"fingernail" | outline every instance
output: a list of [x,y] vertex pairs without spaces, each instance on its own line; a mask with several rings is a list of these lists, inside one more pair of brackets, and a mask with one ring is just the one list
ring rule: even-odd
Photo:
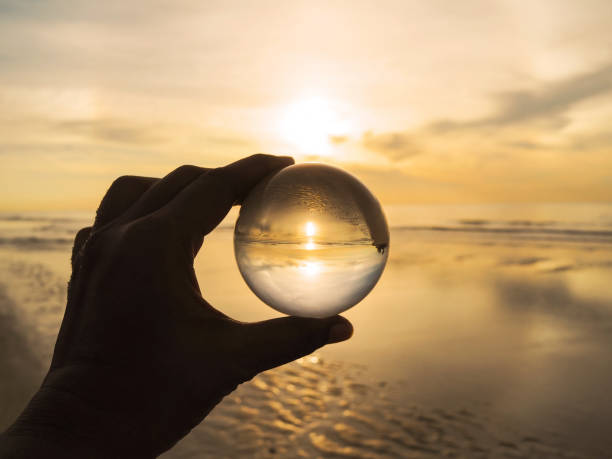
[[279,156],[278,158],[284,162],[288,163],[289,164],[294,164],[295,162],[294,158],[290,156]]
[[352,336],[353,332],[353,328],[351,324],[347,321],[343,321],[338,323],[334,325],[329,329],[328,336],[327,344],[335,343],[347,340]]

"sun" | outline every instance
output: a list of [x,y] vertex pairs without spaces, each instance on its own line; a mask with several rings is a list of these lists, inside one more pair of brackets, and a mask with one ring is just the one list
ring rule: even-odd
[[349,127],[347,120],[340,115],[336,107],[327,99],[316,96],[300,98],[289,105],[282,111],[279,121],[279,128],[281,136],[300,152],[304,154],[315,155],[330,155],[333,149],[330,140],[331,136],[346,136]]
[[306,236],[307,236],[311,237],[315,235],[317,230],[315,223],[311,222],[313,221],[308,221],[305,226],[305,230]]

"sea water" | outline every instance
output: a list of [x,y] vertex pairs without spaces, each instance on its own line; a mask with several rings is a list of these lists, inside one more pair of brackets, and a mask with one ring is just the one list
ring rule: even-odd
[[343,244],[306,242],[301,244],[276,242],[238,241],[236,245],[236,256],[242,273],[248,285],[262,301],[290,315],[313,317],[325,317],[333,313],[339,313],[355,305],[367,295],[382,274],[388,255],[388,251],[380,251],[370,243],[349,243]]

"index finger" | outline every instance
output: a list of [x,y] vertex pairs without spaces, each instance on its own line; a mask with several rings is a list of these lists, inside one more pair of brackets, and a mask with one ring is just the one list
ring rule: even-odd
[[270,174],[294,163],[292,157],[257,154],[240,160],[223,167],[211,170],[201,175],[185,188],[166,206],[161,211],[161,215],[179,220],[179,226],[190,238],[199,237],[208,233],[218,225],[230,210],[233,205],[241,202],[252,188]]
[[220,168],[211,170],[211,175],[221,178],[223,182],[229,189],[234,198],[234,204],[240,204],[255,185],[272,173],[290,165],[294,164],[294,158],[287,156],[277,156],[262,154],[255,154]]

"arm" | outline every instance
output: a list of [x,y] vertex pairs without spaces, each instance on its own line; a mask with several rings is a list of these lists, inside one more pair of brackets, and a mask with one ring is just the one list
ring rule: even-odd
[[80,457],[154,457],[171,447],[201,421],[223,397],[260,372],[299,358],[326,344],[347,339],[353,334],[351,324],[340,316],[324,319],[286,317],[250,324],[235,321],[210,305],[201,295],[192,263],[206,235],[218,225],[234,203],[240,202],[250,189],[268,174],[292,163],[290,158],[256,155],[218,169],[183,166],[162,179],[123,177],[113,184],[101,204],[93,227],[78,232],[73,253],[73,268],[65,314],[56,344],[50,369],[40,389],[20,417],[0,438],[0,457]]

